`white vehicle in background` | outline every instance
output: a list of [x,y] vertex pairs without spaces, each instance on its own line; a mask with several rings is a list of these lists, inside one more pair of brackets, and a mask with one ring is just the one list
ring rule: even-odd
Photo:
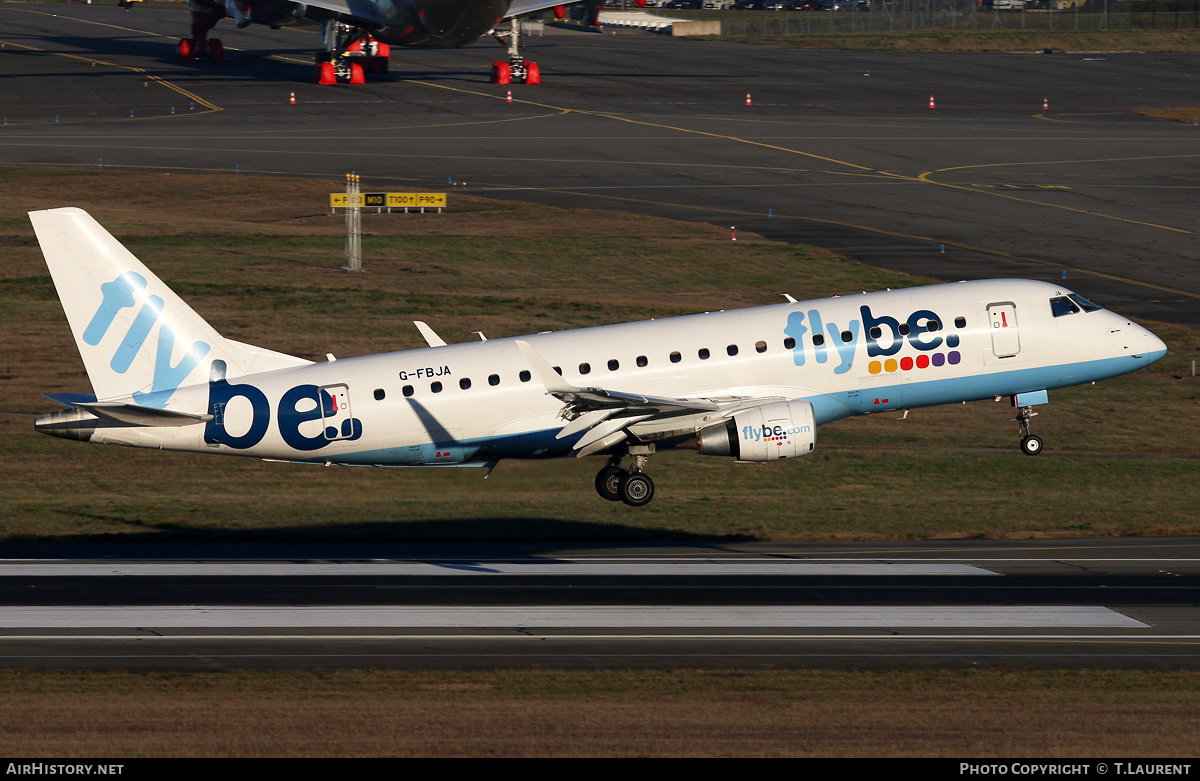
[[1024,10],[1025,6],[1025,0],[993,0],[992,6],[994,10]]

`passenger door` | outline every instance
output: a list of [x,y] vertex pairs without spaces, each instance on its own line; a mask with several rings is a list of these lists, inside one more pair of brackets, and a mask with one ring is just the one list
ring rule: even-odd
[[1017,317],[1016,307],[1013,302],[990,303],[987,307],[991,328],[993,356],[1001,358],[1016,356],[1020,351],[1020,340]]

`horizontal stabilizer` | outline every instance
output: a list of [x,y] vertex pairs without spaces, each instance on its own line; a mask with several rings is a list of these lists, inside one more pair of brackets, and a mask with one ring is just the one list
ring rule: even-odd
[[152,408],[134,404],[120,403],[96,402],[86,403],[78,402],[71,406],[88,411],[103,419],[134,426],[157,427],[178,427],[204,423],[214,418],[209,414],[196,414]]
[[41,394],[42,396],[65,406],[74,407],[82,403],[89,403],[96,402],[97,398],[94,394],[78,393],[63,393],[61,394]]

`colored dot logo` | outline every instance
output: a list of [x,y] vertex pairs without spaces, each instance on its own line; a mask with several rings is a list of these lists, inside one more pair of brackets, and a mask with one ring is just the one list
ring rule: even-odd
[[951,351],[947,353],[936,353],[931,356],[922,354],[914,358],[906,356],[898,360],[890,358],[882,362],[878,361],[871,361],[868,365],[869,373],[873,375],[884,373],[894,373],[898,370],[903,371],[910,371],[914,368],[919,369],[925,369],[931,367],[941,367],[947,364],[958,365],[962,357],[958,351]]

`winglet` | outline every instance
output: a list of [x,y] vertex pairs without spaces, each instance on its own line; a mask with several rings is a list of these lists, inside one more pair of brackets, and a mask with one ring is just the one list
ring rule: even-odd
[[533,347],[526,342],[521,340],[515,342],[532,366],[535,374],[549,393],[577,393],[580,389],[566,382],[541,355],[535,351]]
[[431,347],[445,346],[447,343],[441,337],[436,334],[432,328],[422,321],[413,321],[416,326],[427,343]]

